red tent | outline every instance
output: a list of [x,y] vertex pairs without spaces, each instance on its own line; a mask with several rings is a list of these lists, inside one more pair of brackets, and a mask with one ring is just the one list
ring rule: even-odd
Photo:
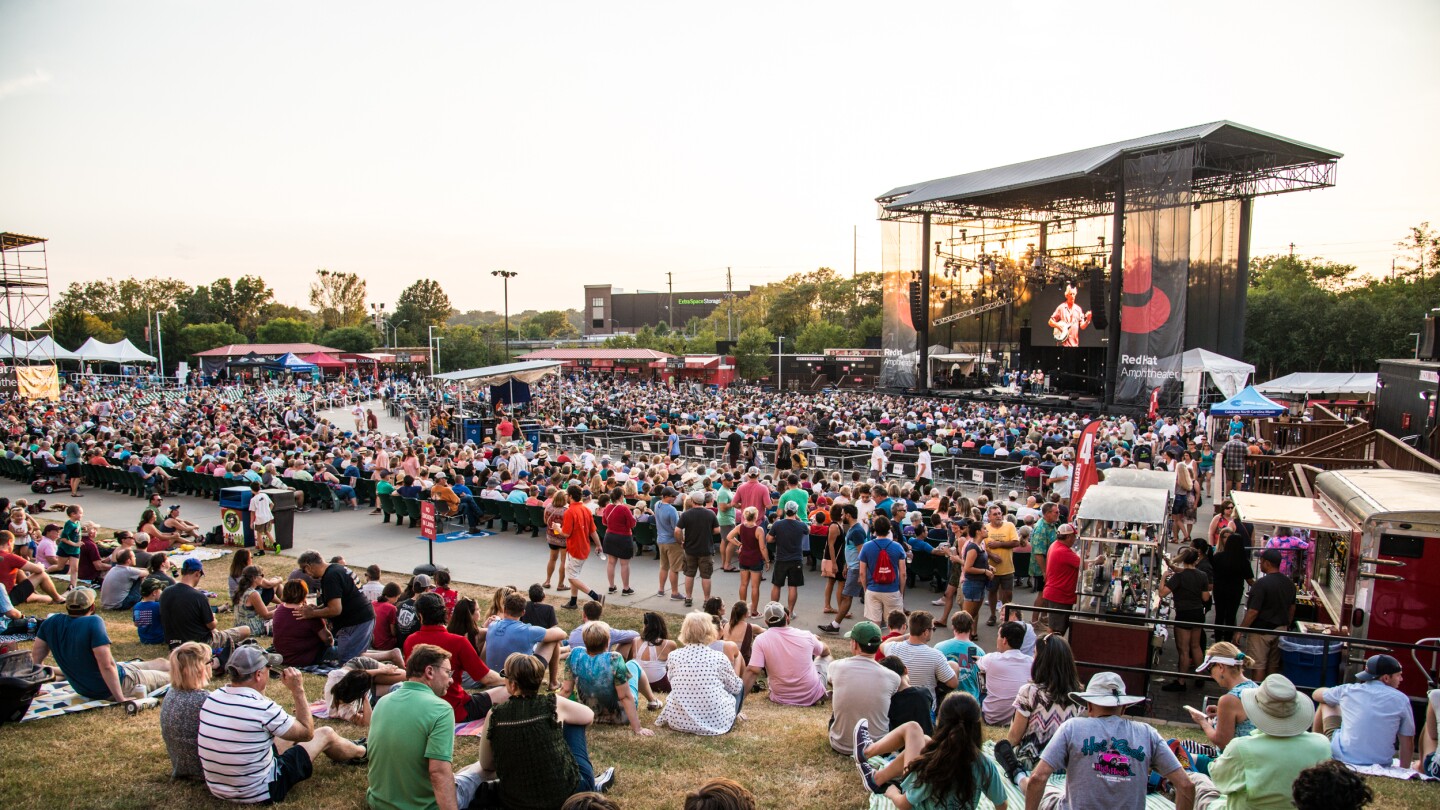
[[315,365],[325,371],[342,371],[346,368],[346,364],[340,360],[326,354],[317,352],[302,358],[304,361]]

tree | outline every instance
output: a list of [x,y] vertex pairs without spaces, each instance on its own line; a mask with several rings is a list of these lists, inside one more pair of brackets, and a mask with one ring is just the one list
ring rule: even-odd
[[314,330],[309,323],[292,318],[278,317],[270,320],[260,326],[257,330],[257,340],[262,343],[306,343],[314,340]]
[[246,338],[228,323],[206,323],[202,324],[191,324],[181,327],[178,334],[178,343],[182,356],[189,356],[211,349],[232,344],[245,342]]
[[367,326],[348,326],[328,330],[320,334],[318,342],[322,345],[348,352],[370,352],[378,342],[378,334],[374,329]]
[[441,334],[440,370],[446,371],[482,367],[502,362],[503,348],[498,343],[496,337],[498,331],[492,331],[468,325],[446,327]]
[[805,354],[818,354],[829,348],[846,348],[851,342],[848,330],[839,324],[828,320],[820,320],[809,323],[801,330],[796,339],[796,351]]
[[775,336],[765,327],[752,327],[741,333],[734,348],[738,372],[741,377],[752,380],[767,376],[770,372],[769,367],[769,359],[771,355],[771,348],[775,342]]
[[365,320],[366,292],[366,282],[353,273],[326,270],[322,268],[316,271],[316,281],[311,284],[309,300],[312,306],[316,307],[324,330],[358,326]]
[[420,279],[402,291],[397,300],[392,320],[396,324],[402,324],[397,331],[411,335],[413,339],[400,341],[404,343],[417,342],[428,338],[428,327],[443,325],[452,313],[450,300],[439,284],[431,279]]
[[154,313],[171,310],[190,296],[191,288],[182,280],[161,278],[140,279],[129,278],[121,280],[109,279],[101,281],[71,283],[52,306],[52,328],[58,335],[62,330],[56,327],[64,325],[64,337],[73,340],[80,328],[83,313],[92,314],[137,344],[145,343],[145,329],[153,324]]

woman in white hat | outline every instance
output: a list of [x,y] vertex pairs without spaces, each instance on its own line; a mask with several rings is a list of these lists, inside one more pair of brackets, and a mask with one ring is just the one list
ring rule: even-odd
[[1193,774],[1197,810],[1228,807],[1291,808],[1291,787],[1301,771],[1331,758],[1330,741],[1323,735],[1309,731],[1315,707],[1311,698],[1298,691],[1290,680],[1279,674],[1269,675],[1257,688],[1241,692],[1239,697],[1246,715],[1256,730],[1248,736],[1235,738],[1225,748],[1224,753],[1209,766],[1209,776]]
[[[1022,783],[1027,808],[1050,810],[1057,807],[1104,807],[1127,808],[1144,806],[1150,771],[1155,771],[1174,786],[1176,810],[1190,810],[1195,791],[1189,777],[1153,726],[1123,716],[1126,707],[1142,701],[1144,697],[1127,695],[1123,679],[1114,672],[1100,672],[1091,677],[1084,692],[1070,692],[1071,699],[1086,703],[1088,715],[1064,721],[1046,746],[1032,775]],[[1063,769],[1067,775],[1064,786],[1048,786],[1049,776]]]
[[1194,743],[1188,740],[1178,743],[1193,758],[1195,766],[1191,770],[1208,774],[1208,766],[1233,739],[1250,735],[1257,728],[1248,719],[1239,696],[1246,692],[1259,686],[1244,674],[1245,655],[1237,647],[1227,642],[1218,642],[1207,649],[1204,659],[1196,671],[1208,673],[1225,692],[1214,706],[1203,713],[1189,706],[1185,707],[1193,720],[1206,735],[1211,745]]

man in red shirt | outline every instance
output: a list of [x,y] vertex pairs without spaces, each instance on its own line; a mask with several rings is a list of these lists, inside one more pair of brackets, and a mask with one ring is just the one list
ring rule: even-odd
[[761,524],[763,523],[766,513],[772,502],[769,488],[759,481],[760,470],[752,465],[747,472],[747,480],[736,489],[734,500],[736,514],[742,514],[746,508],[755,507],[760,515]]
[[579,486],[571,485],[567,490],[570,503],[563,515],[561,528],[557,535],[566,540],[567,559],[565,572],[571,588],[571,600],[562,607],[573,609],[578,608],[578,594],[583,591],[594,601],[603,601],[602,597],[580,579],[580,574],[592,548],[599,545],[599,538],[591,511],[583,504],[583,492]]
[[[1072,610],[1076,602],[1076,588],[1082,561],[1073,548],[1077,537],[1077,529],[1073,523],[1065,523],[1057,528],[1055,541],[1050,547],[1046,555],[1045,585],[1040,598],[1035,601],[1035,608],[1052,607]],[[1049,613],[1047,623],[1053,632],[1063,635],[1068,628],[1069,614]]]
[[[442,697],[454,707],[456,723],[467,722],[484,718],[492,707],[508,700],[509,694],[500,675],[489,669],[466,638],[447,631],[445,623],[445,608],[443,598],[433,592],[421,595],[414,603],[422,621],[421,629],[406,637],[404,651],[407,659],[417,644],[429,644],[442,648],[451,654],[450,662],[453,669],[449,687]],[[467,674],[476,682],[491,689],[474,693],[467,693],[462,686],[461,673]]]
[[62,600],[48,575],[40,564],[13,553],[14,535],[8,531],[0,531],[0,587],[5,588],[13,605],[17,606],[30,602],[60,604]]

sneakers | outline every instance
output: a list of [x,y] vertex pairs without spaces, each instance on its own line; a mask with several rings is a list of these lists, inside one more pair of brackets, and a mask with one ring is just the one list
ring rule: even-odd
[[663,598],[667,595],[665,590],[661,590],[656,592],[656,597]]
[[[673,600],[684,600],[685,598],[682,593],[677,592],[673,592],[669,597]],[[663,595],[663,592],[660,594]]]
[[820,631],[830,634],[838,634],[842,628],[838,624],[832,623],[828,623],[826,624],[822,624],[817,626]]
[[931,604],[935,606],[942,606],[945,604],[945,600],[942,598],[936,598],[938,599],[932,600]]
[[608,589],[608,594],[613,594],[617,592],[617,588],[614,586],[609,586]]
[[693,598],[684,598],[684,607],[693,607]]
[[868,721],[862,717],[856,724],[854,731],[854,757],[863,781],[872,794],[884,794],[884,786],[877,781],[874,768],[869,764],[865,751],[871,741],[868,731]]
[[573,599],[561,605],[563,609],[574,610],[578,608],[578,604],[577,600]]
[[594,791],[600,793],[605,793],[614,787],[616,778],[616,770],[613,766],[594,778]]
[[368,752],[367,737],[363,737],[349,741],[365,750],[364,754],[357,758],[348,760],[343,764],[358,766],[368,765]]
[[1005,773],[1008,779],[1013,783],[1022,769],[1022,765],[1015,754],[1014,749],[1008,740],[1000,740],[994,744],[994,757]]
[[626,588],[621,591],[621,595],[627,596],[631,596],[636,592],[630,588]]

